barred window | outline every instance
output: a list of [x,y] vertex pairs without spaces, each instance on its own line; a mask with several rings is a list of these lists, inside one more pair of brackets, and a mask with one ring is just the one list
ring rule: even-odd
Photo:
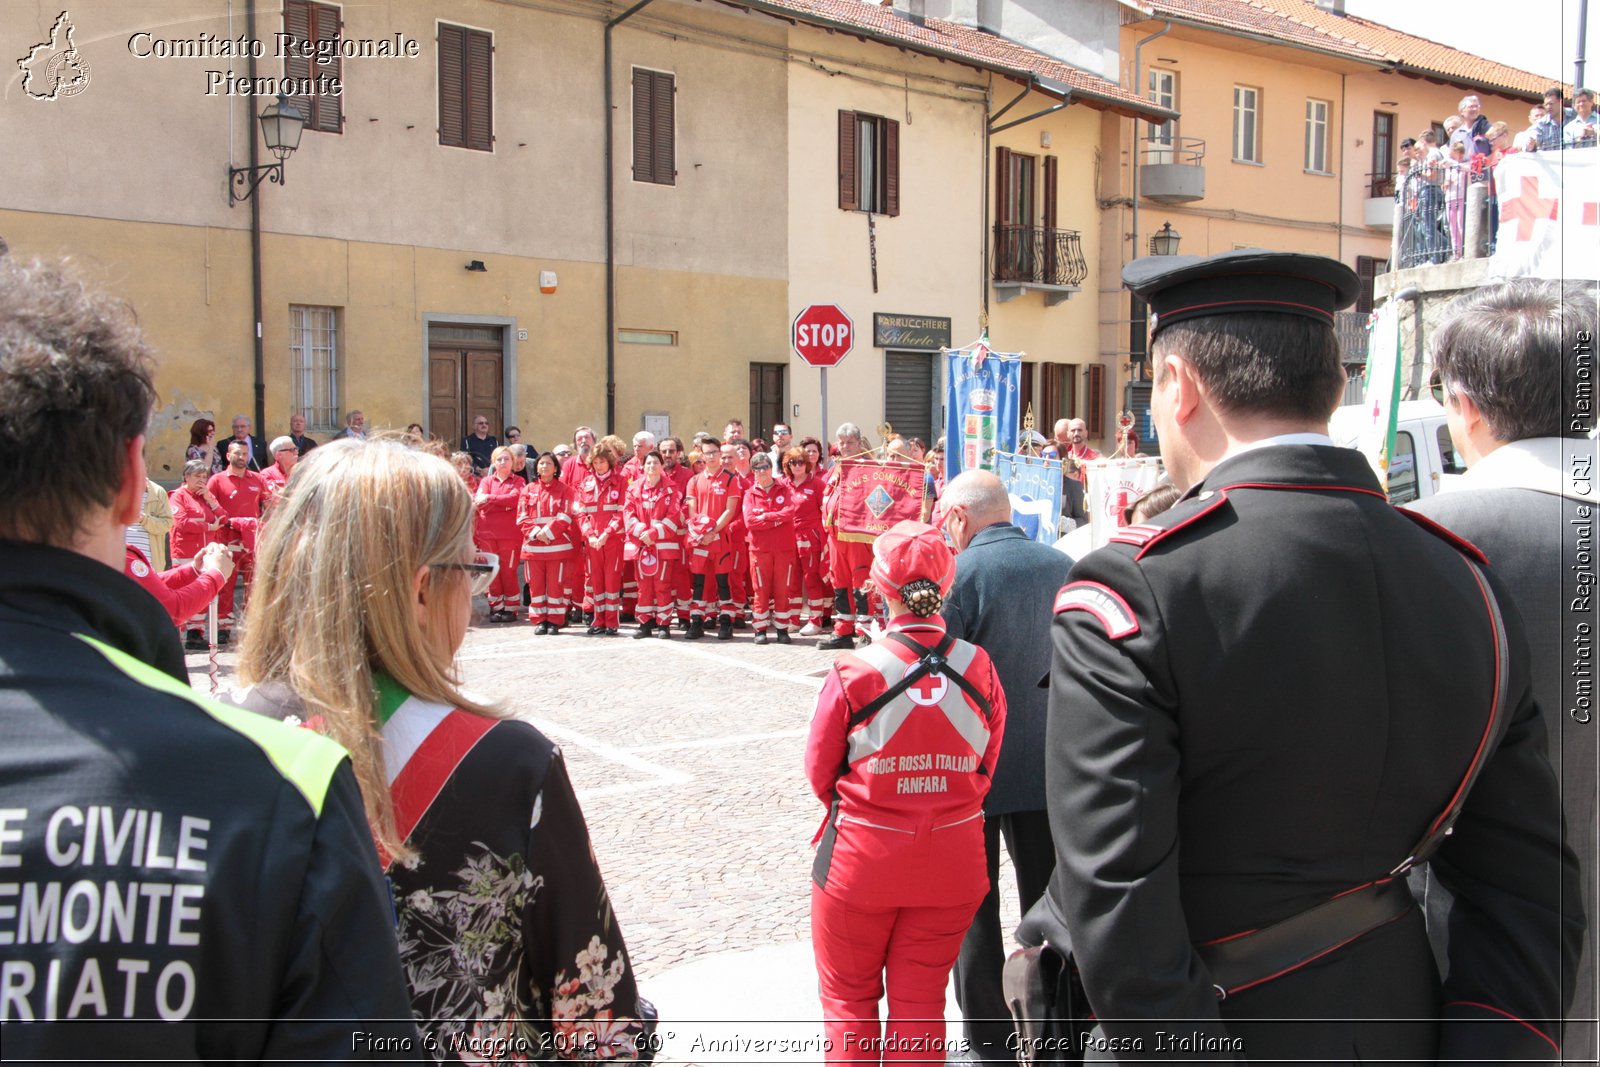
[[292,394],[292,412],[305,416],[309,429],[327,431],[341,428],[338,382],[337,335],[337,309],[329,307],[290,305],[290,345]]

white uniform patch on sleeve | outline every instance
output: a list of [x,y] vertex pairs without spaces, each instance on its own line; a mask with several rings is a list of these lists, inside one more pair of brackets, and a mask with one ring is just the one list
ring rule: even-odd
[[1138,633],[1140,628],[1137,620],[1125,599],[1113,590],[1097,582],[1079,581],[1068,584],[1060,590],[1055,601],[1054,614],[1075,610],[1088,612],[1100,622],[1111,639],[1118,639]]

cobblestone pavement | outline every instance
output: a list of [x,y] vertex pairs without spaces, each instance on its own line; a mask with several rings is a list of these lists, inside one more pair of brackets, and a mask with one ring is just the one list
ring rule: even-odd
[[[805,737],[815,699],[834,654],[815,649],[816,638],[797,638],[791,646],[754,646],[749,631],[738,631],[731,642],[667,640],[587,637],[576,627],[558,636],[538,637],[527,624],[488,625],[478,616],[461,650],[459,662],[466,687],[538,727],[563,747],[636,969],[644,981],[706,956],[808,941],[810,841],[824,814],[802,774]],[[210,691],[207,656],[192,653],[188,663],[196,689]],[[219,654],[218,684],[233,685],[233,654]],[[1007,928],[1015,924],[1015,903],[1005,898]]]

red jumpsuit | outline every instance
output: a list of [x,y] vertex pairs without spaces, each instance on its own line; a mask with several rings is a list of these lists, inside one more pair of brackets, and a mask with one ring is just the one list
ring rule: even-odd
[[[637,618],[637,606],[639,595],[639,578],[635,559],[628,555],[625,548],[622,570],[622,614],[633,615]],[[618,469],[626,487],[630,489],[644,477],[642,461],[635,457],[631,457]]]
[[[741,619],[750,604],[749,587],[749,569],[750,563],[745,526],[741,510],[736,512],[727,529],[730,537],[730,552],[729,579],[731,599],[722,605],[722,613],[731,615],[735,620]],[[741,475],[736,472],[730,472],[737,481],[741,496],[754,485],[754,474]]]
[[823,518],[829,534],[830,578],[834,593],[834,632],[835,636],[854,635],[859,628],[863,633],[870,619],[866,596],[858,592],[867,580],[872,562],[872,543],[841,539],[837,527],[837,496],[844,467],[838,463],[829,474],[823,493]]
[[[674,595],[677,602],[679,624],[686,627],[690,619],[692,584],[692,575],[686,556],[674,569]],[[686,495],[688,485],[693,476],[693,471],[685,466],[676,464],[664,471],[663,477],[670,480],[676,488],[679,501],[681,506]]]
[[513,474],[502,479],[498,474],[489,474],[479,481],[475,496],[488,498],[477,507],[474,541],[481,550],[495,554],[499,560],[499,570],[488,592],[489,612],[505,612],[516,615],[520,607],[520,585],[516,567],[520,535],[516,523],[517,510],[525,483],[523,479]]
[[775,478],[765,490],[754,480],[742,498],[742,512],[747,533],[753,596],[754,628],[756,633],[764,633],[771,625],[783,632],[795,629],[795,621],[791,607],[797,568],[794,520],[795,504],[793,487]]
[[[652,622],[663,628],[669,627],[675,612],[676,573],[681,567],[681,541],[684,531],[683,509],[677,487],[664,476],[652,488],[642,474],[629,488],[625,510],[628,539],[625,555],[634,561],[638,578],[638,598],[634,613],[639,624]],[[648,533],[653,541],[652,545],[645,544],[643,538]]]
[[797,615],[801,613],[800,596],[804,598],[804,612],[809,614],[809,621],[819,627],[828,608],[832,585],[823,565],[825,536],[822,521],[823,478],[814,473],[801,483],[789,482],[793,490],[795,506],[795,537],[797,552],[797,579],[794,593]]
[[[568,575],[578,554],[573,539],[573,494],[569,487],[558,479],[546,483],[536,479],[524,488],[518,506],[516,523],[523,539],[521,554],[530,591],[529,622],[560,626],[566,623]],[[549,541],[537,535],[542,530],[549,530]]]
[[[236,577],[244,584],[244,593],[247,598],[253,578],[253,536],[253,524],[259,519],[268,492],[267,485],[259,473],[247,470],[241,475],[233,475],[230,469],[212,476],[207,485],[230,524],[218,533],[218,540],[230,544],[241,544],[245,549],[236,555]],[[231,578],[224,586],[218,599],[219,624],[224,628],[231,628],[235,620],[235,583]],[[234,519],[242,521],[234,525]]]
[[282,493],[290,476],[275,462],[260,473],[267,486],[267,496],[266,505],[270,506]]
[[[186,486],[170,491],[169,500],[174,520],[170,535],[170,550],[174,564],[185,564],[200,555],[206,545],[220,540],[220,531],[211,531],[210,524],[226,518],[220,511],[211,507],[204,498],[193,493]],[[203,614],[196,614],[190,620],[186,630],[199,633],[204,623]]]
[[[587,551],[578,525],[575,520],[572,533],[576,556],[567,576],[568,583],[567,592],[568,603],[592,611],[592,606],[586,602]],[[574,454],[561,462],[560,480],[571,490],[574,505],[590,472],[586,462]]]
[[[852,731],[850,717],[905,675],[918,656],[887,636],[867,648],[839,656],[820,693],[807,745],[806,772],[815,794],[830,806],[813,871],[812,936],[827,1036],[834,1042],[828,1062],[922,1059],[943,1063],[945,986],[962,941],[988,885],[982,807],[1001,745],[1006,709],[1004,693],[986,652],[959,639],[947,652],[947,667],[971,683],[990,705],[986,713],[950,678],[929,673]],[[888,627],[931,649],[945,637],[942,619],[894,618]],[[888,1030],[879,1043],[878,1004],[888,985]]]
[[[587,596],[593,605],[594,625],[614,630],[619,626],[621,609],[621,567],[624,548],[624,513],[626,486],[620,475],[613,470],[603,475],[591,474],[585,479],[576,504],[581,534],[584,539],[587,576]],[[588,540],[602,536],[607,538],[599,549],[589,545]]]
[[[735,516],[739,515],[740,483],[736,475],[724,469],[715,475],[705,472],[691,477],[686,494],[686,508],[692,501],[694,516],[691,531],[702,535],[720,520],[726,509],[730,498],[735,502]],[[689,544],[689,557],[692,574],[702,576],[722,576],[717,584],[726,584],[733,560],[731,529],[733,524],[732,519],[717,539],[709,545]],[[691,617],[705,618],[719,613],[731,614],[731,605],[724,603],[716,604],[702,592],[701,597],[693,602]]]

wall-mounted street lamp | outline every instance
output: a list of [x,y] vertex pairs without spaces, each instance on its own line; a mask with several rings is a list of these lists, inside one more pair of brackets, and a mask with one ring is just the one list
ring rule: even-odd
[[280,94],[276,101],[265,108],[259,118],[266,147],[277,157],[277,162],[250,167],[229,168],[230,188],[230,205],[249,199],[264,179],[282,185],[284,181],[284,160],[297,149],[306,119],[284,94]]
[[1158,256],[1172,256],[1177,254],[1181,238],[1181,234],[1174,230],[1169,221],[1163,224],[1162,228],[1150,237],[1149,242],[1150,255]]

